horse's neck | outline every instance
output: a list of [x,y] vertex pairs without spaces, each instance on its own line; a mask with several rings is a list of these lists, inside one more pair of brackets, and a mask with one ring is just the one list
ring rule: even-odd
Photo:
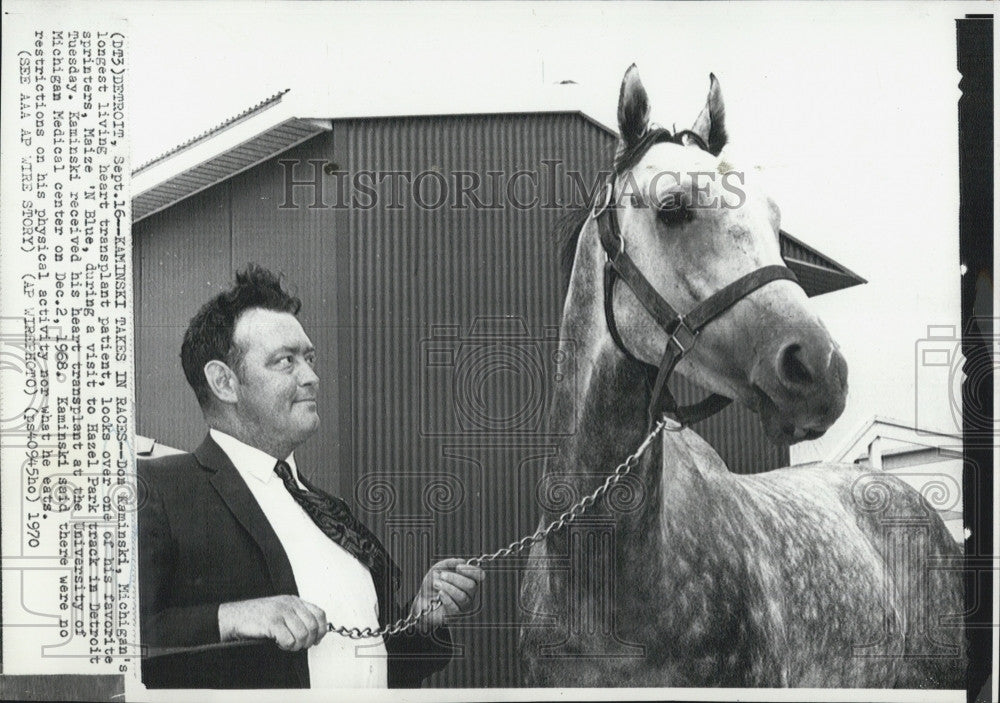
[[[647,370],[626,359],[611,339],[604,313],[603,253],[590,221],[581,235],[565,305],[560,333],[567,354],[572,354],[577,363],[577,384],[564,385],[555,397],[556,423],[567,436],[560,452],[547,462],[546,473],[559,475],[560,483],[572,485],[578,498],[591,493],[618,464],[637,449],[647,431],[649,392]],[[643,484],[645,504],[642,510],[629,514],[628,520],[648,529],[658,520],[660,505],[667,497],[679,498],[704,476],[728,470],[715,452],[696,432],[686,429],[680,432],[666,432],[649,449],[634,471]]]
[[604,349],[593,359],[581,358],[582,363],[577,367],[583,383],[579,394],[567,393],[565,398],[557,398],[555,406],[563,411],[562,427],[568,437],[560,452],[549,462],[549,470],[560,474],[607,473],[634,451],[642,440],[646,429],[646,416],[644,399],[648,394],[646,373],[621,359],[613,358],[611,350]]
[[[581,236],[564,309],[560,334],[566,352],[576,360],[577,384],[567,384],[557,393],[553,407],[556,423],[567,437],[558,454],[547,462],[546,473],[560,475],[561,483],[572,485],[580,497],[593,491],[614,468],[636,449],[645,435],[647,427],[646,410],[649,392],[646,370],[627,360],[611,339],[604,316],[602,268],[604,255],[593,231],[588,231],[593,225],[589,222]],[[649,467],[658,467],[658,447],[653,447],[637,470],[647,487],[655,491],[656,476],[650,475]]]

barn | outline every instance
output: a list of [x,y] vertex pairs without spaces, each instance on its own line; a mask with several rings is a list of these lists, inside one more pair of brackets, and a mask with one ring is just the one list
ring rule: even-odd
[[[565,107],[448,114],[319,115],[298,109],[288,93],[279,93],[136,169],[133,176],[134,283],[138,433],[170,447],[193,449],[206,432],[178,361],[181,338],[191,315],[249,261],[283,272],[304,303],[301,321],[319,351],[321,431],[296,455],[300,466],[321,486],[345,498],[391,548],[411,589],[432,561],[490,551],[536,529],[538,482],[544,458],[559,451],[559,437],[545,421],[562,299],[554,224],[610,166],[616,134],[582,111]],[[517,686],[518,559],[492,567],[477,613],[453,628],[462,647],[454,662],[429,683],[446,687]],[[770,445],[750,412],[732,406],[698,428],[734,471],[764,470],[789,464],[788,450]],[[822,295],[865,281],[798,239],[785,235],[781,252],[810,295]],[[676,394],[683,403],[701,396],[677,378]]]

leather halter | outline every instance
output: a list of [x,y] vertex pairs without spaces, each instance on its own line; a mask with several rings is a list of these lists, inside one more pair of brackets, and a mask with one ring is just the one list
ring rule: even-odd
[[[730,403],[731,399],[719,394],[713,394],[693,405],[679,406],[667,385],[668,379],[678,363],[694,345],[702,329],[744,297],[773,281],[788,280],[799,283],[793,271],[782,265],[765,266],[743,276],[711,295],[685,314],[678,313],[658,292],[638,268],[626,251],[615,212],[614,187],[617,174],[612,174],[596,197],[592,214],[598,225],[600,240],[607,256],[604,271],[604,302],[606,322],[613,341],[626,357],[648,368],[656,373],[648,413],[650,427],[664,414],[671,415],[682,425],[693,424],[719,412]],[[627,349],[617,327],[613,307],[614,286],[620,278],[627,285],[648,313],[669,336],[658,368],[641,360]],[[703,150],[708,150],[700,136],[693,132],[683,131],[672,135],[664,128],[649,131],[631,152],[636,160],[655,143],[666,141],[683,144],[683,136],[691,137]]]

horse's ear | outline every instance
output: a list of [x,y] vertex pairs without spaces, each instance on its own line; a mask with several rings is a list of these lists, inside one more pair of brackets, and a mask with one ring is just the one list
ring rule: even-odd
[[691,131],[697,133],[704,141],[713,155],[718,156],[728,140],[725,128],[725,109],[720,86],[718,81],[714,74],[710,74],[710,88],[705,106],[695,121]]
[[621,86],[618,110],[618,116],[619,130],[624,147],[628,148],[638,142],[645,133],[647,128],[649,115],[649,106],[648,97],[640,78],[636,65],[632,64],[625,73]]

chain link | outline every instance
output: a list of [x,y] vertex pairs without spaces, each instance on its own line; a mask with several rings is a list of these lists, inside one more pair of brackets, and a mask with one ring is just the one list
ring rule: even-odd
[[[486,553],[466,560],[464,564],[477,567],[521,552],[544,540],[552,533],[562,529],[575,520],[635,468],[656,437],[663,431],[678,431],[684,427],[681,423],[665,416],[659,420],[636,450],[617,466],[598,488],[583,498],[543,528],[491,553]],[[442,599],[438,593],[421,610],[389,625],[377,629],[328,625],[330,632],[353,639],[377,638],[397,634],[411,627],[442,605]]]

